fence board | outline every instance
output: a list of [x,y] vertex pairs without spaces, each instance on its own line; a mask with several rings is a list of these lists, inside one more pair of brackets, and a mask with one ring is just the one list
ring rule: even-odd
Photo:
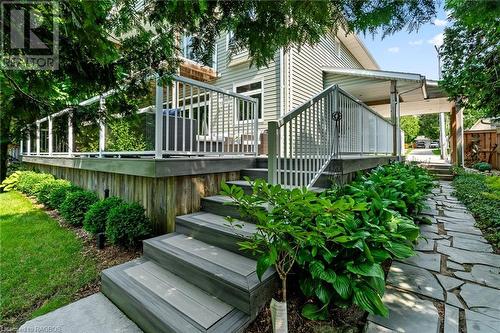
[[491,160],[492,167],[496,169],[500,169],[500,129],[492,130],[468,131],[464,131],[465,155],[466,163],[470,164],[476,161],[472,161],[472,146],[475,141],[479,147],[479,161],[489,162]]

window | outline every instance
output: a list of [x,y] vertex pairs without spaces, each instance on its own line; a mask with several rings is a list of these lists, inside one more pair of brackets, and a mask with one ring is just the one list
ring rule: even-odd
[[[191,60],[195,62],[199,62],[199,59],[196,59],[192,45],[192,36],[188,35],[183,35],[181,42],[181,52],[183,57],[189,60]],[[214,48],[214,53],[212,57],[212,62],[210,63],[202,63],[203,65],[211,67],[215,69],[216,67],[216,57],[217,51],[216,44]]]
[[[257,111],[258,119],[262,119],[262,106],[263,86],[262,81],[253,82],[240,85],[235,87],[235,92],[258,100],[258,109]],[[253,119],[251,109],[249,103],[245,103],[242,101],[240,101],[238,107],[238,120],[241,121],[249,120]]]

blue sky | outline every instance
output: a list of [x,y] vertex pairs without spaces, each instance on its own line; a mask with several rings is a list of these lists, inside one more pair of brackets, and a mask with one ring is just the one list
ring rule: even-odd
[[381,35],[359,35],[379,65],[382,70],[387,70],[416,73],[424,75],[429,79],[438,79],[438,63],[436,50],[434,48],[434,44],[442,42],[442,34],[447,23],[446,18],[446,14],[441,5],[433,22],[424,25],[416,32],[401,31],[393,35],[381,39]]

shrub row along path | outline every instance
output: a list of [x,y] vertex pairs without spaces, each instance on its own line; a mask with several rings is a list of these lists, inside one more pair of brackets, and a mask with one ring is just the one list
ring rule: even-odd
[[500,332],[500,255],[495,254],[492,248],[483,237],[481,231],[474,226],[475,220],[463,205],[452,195],[453,189],[450,182],[439,182],[439,187],[435,189],[427,201],[429,208],[422,213],[430,217],[432,225],[421,225],[421,233],[427,240],[421,240],[417,246],[417,255],[402,262],[394,261],[387,276],[387,289],[383,300],[390,310],[388,319],[369,315],[367,332],[439,332],[450,333],[455,332],[480,333]]

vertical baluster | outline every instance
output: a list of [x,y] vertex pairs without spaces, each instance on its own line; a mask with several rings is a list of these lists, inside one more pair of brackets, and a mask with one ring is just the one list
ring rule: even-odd
[[179,98],[179,83],[176,81],[174,81],[173,90],[173,99],[174,119],[174,144],[173,151],[177,152],[178,150],[178,131],[179,123],[178,125],[179,119],[179,109],[179,102],[178,104]]
[[186,151],[186,99],[186,85],[184,82],[182,85],[183,89],[182,94],[183,107],[182,112],[182,133],[181,137],[182,143],[182,152],[185,153]]
[[[226,140],[225,125],[225,121],[226,109],[225,110],[226,101],[225,103],[226,95],[222,94],[222,141],[223,139],[222,148],[222,154],[223,156],[226,151],[226,149],[228,150],[230,142],[229,132],[229,128],[228,131],[228,135]],[[227,139],[227,144],[226,142]],[[226,147],[227,145],[227,149]]]
[[[73,114],[71,110],[69,113],[68,111],[67,128],[68,134],[67,138],[68,140],[67,145],[68,143],[68,156],[70,156],[71,157],[73,153]],[[30,149],[30,148],[31,147],[27,148]]]
[[[162,127],[165,122],[164,130],[165,129],[165,140],[161,140],[165,142],[165,150],[168,151],[170,150],[170,142],[171,144],[170,136],[171,138],[170,131],[170,114],[171,106],[170,108],[171,103],[172,103],[173,106],[173,99],[174,94],[172,89],[172,98],[170,92],[171,86],[173,90],[173,87],[170,85],[168,85],[166,91],[166,115],[164,114],[163,107],[163,102],[162,104]],[[171,97],[172,99],[172,102],[169,101]],[[163,148],[163,143],[162,145],[162,150]]]
[[53,121],[52,116],[48,116],[48,155],[51,156],[53,155]]
[[293,134],[293,123],[294,122],[290,121],[289,132],[289,154],[288,171],[288,175],[289,185],[291,188],[294,184],[293,183],[293,157],[294,153],[293,148],[294,141]]
[[273,184],[281,183],[277,175],[279,175],[280,169],[278,163],[280,154],[277,150],[279,146],[278,142],[278,124],[274,121],[270,121],[268,124],[268,183]]
[[36,121],[36,155],[40,155],[40,122],[38,121]]
[[163,85],[161,79],[157,79],[155,87],[155,158],[158,159],[162,158],[163,144]]
[[287,123],[284,123],[283,128],[283,138],[284,142],[283,155],[283,173],[278,176],[283,177],[282,185],[283,183],[286,187],[287,185],[287,177],[286,177],[288,169],[287,160],[287,154],[288,150],[287,141],[288,136],[287,129]]
[[31,154],[31,126],[28,127],[27,141],[27,145],[26,149],[27,151],[27,155],[30,156]]
[[217,97],[217,105],[216,124],[216,151],[218,154],[219,150],[219,136],[220,138],[219,125],[220,107],[220,97],[218,92],[216,93]]
[[194,86],[190,85],[190,110],[189,114],[190,128],[189,147],[189,150],[191,154],[193,151],[193,140],[197,138],[195,138],[193,136],[193,127],[196,126],[194,119],[194,110],[195,108],[193,102],[193,87]]

